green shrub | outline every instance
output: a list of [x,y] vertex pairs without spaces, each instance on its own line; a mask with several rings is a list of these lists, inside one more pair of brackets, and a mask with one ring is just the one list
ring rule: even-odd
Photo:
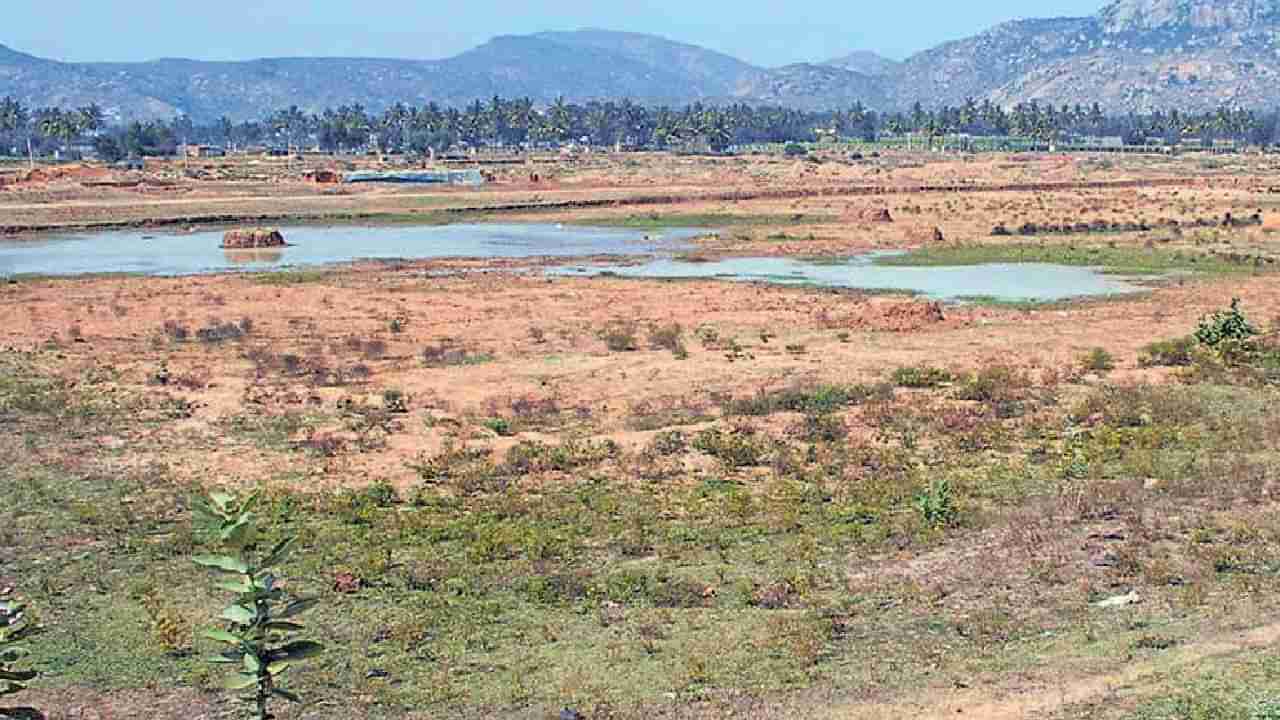
[[945,370],[928,366],[913,366],[911,367],[900,367],[893,372],[892,379],[893,383],[899,387],[916,389],[935,388],[953,381],[954,377],[951,373]]
[[893,386],[883,385],[870,386],[862,385],[849,385],[820,384],[816,385],[799,385],[775,391],[760,391],[753,397],[729,399],[722,404],[722,413],[727,416],[765,416],[780,412],[828,413],[875,398],[879,399],[892,398]]
[[322,645],[309,641],[288,641],[289,637],[305,628],[293,620],[315,605],[315,599],[289,600],[270,569],[287,557],[295,538],[285,538],[259,559],[251,551],[256,541],[252,510],[256,495],[242,502],[230,494],[215,492],[195,506],[216,538],[227,550],[229,554],[200,556],[193,559],[195,563],[220,573],[224,578],[215,584],[220,589],[235,593],[235,600],[219,615],[224,628],[207,630],[204,637],[229,646],[226,650],[211,659],[212,663],[234,666],[236,670],[227,683],[229,691],[254,691],[246,700],[251,703],[259,720],[271,718],[268,708],[270,700],[277,697],[293,702],[300,702],[296,695],[278,685],[279,679],[286,671],[322,651]]
[[632,352],[638,350],[637,330],[635,324],[631,322],[615,322],[608,326],[600,333],[600,337],[611,352]]
[[932,481],[925,490],[916,495],[914,499],[914,506],[927,526],[934,528],[940,528],[953,524],[958,515],[952,488],[948,480],[942,479]]
[[842,418],[836,415],[828,413],[809,413],[804,415],[799,424],[792,429],[793,435],[809,442],[836,442],[847,437],[849,433],[848,427]]
[[687,350],[683,341],[683,327],[678,323],[669,323],[671,324],[650,326],[648,338],[649,346],[653,349],[665,349],[670,351],[679,358],[687,357]]
[[516,432],[511,422],[504,418],[492,418],[484,421],[484,426],[491,430],[500,437],[509,437],[514,436]]
[[1195,359],[1195,353],[1198,341],[1193,336],[1175,339],[1155,342],[1148,345],[1144,348],[1139,359],[1139,366],[1144,367],[1184,367],[1192,365]]
[[430,368],[438,368],[477,365],[494,361],[494,356],[489,353],[474,353],[465,349],[449,347],[446,343],[436,346],[428,346],[424,348],[421,355],[424,365]]
[[408,406],[409,402],[409,398],[403,391],[396,389],[386,389],[383,394],[383,408],[386,412],[394,414],[407,414],[409,410]]
[[600,464],[606,460],[617,456],[620,450],[617,444],[609,440],[596,443],[571,439],[559,445],[551,445],[535,441],[524,441],[510,448],[507,454],[503,471],[518,475],[530,473],[552,471],[567,472],[581,467]]
[[783,152],[786,157],[800,157],[808,155],[808,150],[801,144],[792,142],[785,145]]
[[1240,307],[1240,299],[1233,299],[1228,310],[1220,311],[1201,319],[1194,336],[1200,344],[1218,350],[1222,345],[1238,344],[1246,342],[1259,334],[1259,330],[1248,321]]
[[957,399],[995,405],[1002,405],[1014,402],[1030,384],[1030,380],[1025,374],[1010,366],[1004,365],[991,365],[964,379],[956,393]]
[[673,430],[660,433],[654,437],[649,446],[654,453],[664,456],[678,455],[685,452],[688,446],[688,441],[684,433],[678,430]]
[[1091,350],[1081,358],[1081,367],[1085,372],[1106,373],[1116,368],[1114,357],[1106,350],[1100,347],[1096,347]]
[[697,434],[692,444],[694,448],[718,459],[730,467],[749,467],[761,465],[768,454],[769,448],[752,435],[741,430],[727,431],[717,429],[708,429]]

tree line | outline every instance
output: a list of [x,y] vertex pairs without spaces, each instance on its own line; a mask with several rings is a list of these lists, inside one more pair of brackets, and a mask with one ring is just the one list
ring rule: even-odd
[[559,100],[542,108],[529,99],[496,98],[462,107],[394,105],[378,113],[356,104],[309,112],[294,106],[269,113],[259,120],[235,122],[225,117],[210,123],[195,123],[188,117],[107,126],[101,107],[29,109],[13,98],[0,99],[0,150],[46,153],[78,142],[93,145],[104,158],[172,154],[180,144],[194,143],[232,148],[256,146],[357,153],[372,149],[423,154],[478,147],[553,147],[571,143],[632,148],[725,150],[734,146],[841,139],[878,140],[888,135],[930,137],[953,135],[1025,137],[1047,142],[1072,136],[1119,136],[1128,144],[1154,139],[1171,142],[1192,138],[1208,141],[1227,139],[1263,146],[1280,142],[1280,113],[1224,108],[1211,112],[1190,112],[1172,108],[1139,114],[1107,115],[1096,103],[1089,106],[1021,103],[1009,108],[982,100],[928,110],[918,103],[906,112],[881,113],[857,103],[844,110],[816,112],[769,106],[691,104],[680,108],[644,106],[628,100],[573,103]]

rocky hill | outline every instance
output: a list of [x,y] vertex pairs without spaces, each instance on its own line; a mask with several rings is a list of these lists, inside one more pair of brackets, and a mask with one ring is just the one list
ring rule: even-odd
[[873,77],[887,76],[893,73],[899,68],[900,63],[873,52],[865,51],[857,51],[841,57],[826,61],[822,65],[840,68]]
[[79,105],[98,101],[115,121],[187,114],[202,122],[225,115],[235,119],[259,117],[270,110],[295,104],[308,110],[356,102],[376,111],[394,102],[460,105],[497,96],[528,96],[536,102],[629,98],[640,102],[678,104],[693,101],[771,103],[813,109],[846,107],[856,101],[880,110],[906,109],[917,101],[929,107],[985,98],[1007,105],[1034,100],[1043,103],[1099,103],[1109,112],[1145,111],[1159,106],[1201,110],[1227,105],[1270,108],[1280,104],[1280,0],[1116,0],[1091,17],[1016,20],[917,54],[900,63],[863,52],[817,64],[802,63],[768,70],[710,50],[649,35],[592,30],[501,37],[452,58],[436,61],[346,58],[293,58],[221,63],[171,59],[142,63],[65,63],[38,58],[0,46],[0,95],[13,95],[29,105]]
[[828,64],[794,64],[775,69],[762,74],[741,88],[738,96],[753,101],[811,110],[847,108],[858,101],[871,108],[884,108],[891,105],[883,79]]
[[1118,0],[1091,17],[1007,22],[979,35],[935,48],[908,59],[892,77],[891,100],[900,105],[919,100],[928,105],[961,103],[966,97],[985,98],[1007,105],[1033,100],[1058,104],[1096,101],[1112,112],[1138,111],[1171,106],[1204,110],[1226,105],[1269,108],[1280,102],[1280,0]]

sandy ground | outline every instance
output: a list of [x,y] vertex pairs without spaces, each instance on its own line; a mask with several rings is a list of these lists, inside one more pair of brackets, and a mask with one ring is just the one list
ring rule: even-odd
[[[123,464],[165,463],[182,475],[249,483],[279,478],[313,487],[349,486],[384,480],[406,488],[417,479],[409,463],[442,450],[448,438],[480,436],[500,452],[516,440],[494,437],[483,421],[521,406],[555,407],[555,431],[640,447],[655,433],[634,428],[635,417],[666,412],[699,413],[724,399],[803,381],[878,383],[895,367],[925,363],[961,370],[1001,361],[1041,374],[1064,372],[1088,349],[1103,347],[1119,360],[1111,381],[1154,379],[1162,372],[1138,368],[1138,351],[1151,341],[1185,335],[1201,316],[1240,298],[1255,319],[1280,321],[1280,284],[1268,274],[1166,283],[1139,297],[1030,309],[938,304],[908,297],[727,283],[542,277],[536,263],[439,261],[344,268],[299,284],[273,284],[256,277],[26,279],[0,286],[1,346],[22,350],[56,347],[61,371],[74,380],[90,368],[114,368],[116,384],[182,403],[190,412],[173,437],[96,437]],[[548,170],[537,187],[512,169],[483,191],[310,186],[284,173],[240,180],[190,180],[176,167],[163,168],[134,187],[92,185],[127,180],[98,172],[73,172],[0,187],[0,226],[140,222],[219,214],[272,214],[300,219],[350,214],[408,213],[508,203],[633,198],[659,192],[687,197],[680,203],[509,214],[511,218],[564,221],[649,213],[716,214],[774,219],[726,228],[705,242],[704,254],[809,256],[932,244],[936,227],[948,243],[1015,242],[988,237],[995,223],[1179,219],[1263,213],[1264,225],[1218,233],[1170,234],[1166,229],[1078,240],[1139,248],[1161,243],[1191,251],[1276,255],[1277,168],[1267,158],[1209,167],[1195,160],[1111,160],[1041,156],[958,159],[896,157],[860,163],[686,158],[593,158]],[[1114,685],[1146,683],[1166,665],[1137,664],[1103,671],[1013,678],[993,689],[939,693],[882,706],[822,701],[825,715],[835,717],[1030,717],[1107,694]],[[299,478],[287,453],[219,443],[235,417],[307,414],[317,419],[290,438],[293,443],[360,442],[341,421],[343,403],[381,404],[388,389],[405,394],[408,412],[384,443],[310,463]],[[913,194],[721,201],[698,198],[729,189],[809,188],[847,184],[1070,182],[1164,178],[1196,176],[1196,187]],[[1213,632],[1159,662],[1191,662],[1273,644],[1278,630],[1270,625],[1238,633]],[[69,717],[112,717],[133,700],[68,693],[34,696]],[[228,343],[175,342],[171,328],[197,329],[249,319],[249,334]],[[688,359],[647,346],[648,329],[674,323],[683,327]],[[156,706],[156,717],[214,717],[199,697],[174,697]],[[342,382],[324,382],[279,370],[288,355],[307,369],[350,370]],[[636,352],[610,352],[601,335],[631,325],[640,343]],[[438,368],[423,360],[444,349],[485,361]],[[887,208],[894,222],[870,222],[867,213]]]

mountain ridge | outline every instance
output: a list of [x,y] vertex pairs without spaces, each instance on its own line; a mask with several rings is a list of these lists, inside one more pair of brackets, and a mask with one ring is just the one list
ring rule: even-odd
[[844,108],[857,103],[882,111],[961,104],[968,98],[1009,106],[1032,101],[1057,105],[1098,102],[1108,113],[1143,112],[1170,106],[1195,112],[1227,105],[1257,107],[1280,105],[1280,0],[1115,0],[1091,16],[1018,19],[921,51],[900,62],[862,51],[825,61],[765,69],[726,54],[652,35],[595,29],[501,36],[449,58],[433,61],[386,58],[273,58],[228,62],[173,58],[137,63],[69,63],[32,56],[0,44],[0,96],[11,95],[31,106],[99,103],[115,121],[188,115],[198,121],[255,118],[291,104],[313,112],[330,106],[359,104],[375,111],[397,102],[460,106],[494,96],[527,97],[540,104],[628,98],[642,103],[678,105],[691,102],[775,104],[804,109]]

